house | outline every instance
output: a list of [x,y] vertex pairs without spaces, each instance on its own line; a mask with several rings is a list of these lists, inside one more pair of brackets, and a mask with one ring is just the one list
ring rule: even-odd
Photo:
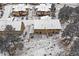
[[0,19],[3,15],[3,14],[4,10],[3,12],[4,6],[6,4],[0,3]]
[[28,33],[33,34],[43,34],[47,35],[45,34],[51,35],[55,33],[59,33],[60,32],[62,28],[61,27],[60,21],[57,19],[51,19],[51,17],[45,16],[44,16],[39,20],[40,19],[35,20],[37,19],[33,20],[28,20],[25,22],[27,27],[28,24],[30,28],[29,29],[30,32]]
[[50,10],[51,6],[47,4],[41,4],[35,7],[37,9],[36,14],[36,15],[41,16],[51,15],[50,14]]
[[18,5],[14,5],[13,8],[12,15],[15,16],[19,17],[20,16],[24,16],[28,15],[28,6],[24,4],[16,4]]
[[1,3],[0,2],[0,11],[3,7]]
[[[5,35],[8,33],[9,34],[21,35],[23,32],[25,28],[24,23],[19,21],[0,21],[0,36]],[[14,29],[13,31],[9,31],[5,30],[5,29],[7,25],[11,25]]]
[[0,4],[0,10],[2,10],[5,4],[1,3]]
[[28,4],[35,5],[39,5],[41,3],[30,3]]
[[51,35],[57,33],[59,33],[61,30],[61,25],[58,19],[54,19],[56,20],[36,20],[36,22],[34,24],[34,34],[46,34]]

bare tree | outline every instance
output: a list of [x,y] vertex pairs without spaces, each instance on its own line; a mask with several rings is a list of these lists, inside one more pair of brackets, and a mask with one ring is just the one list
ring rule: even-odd
[[21,37],[20,39],[18,35],[17,37],[17,35],[13,33],[8,33],[11,31],[15,31],[13,27],[11,25],[7,25],[4,31],[5,31],[5,36],[4,34],[1,38],[0,36],[0,49],[2,53],[5,52],[6,52],[10,55],[15,55],[16,54],[16,50],[17,48],[21,50],[23,47],[23,43],[22,45]]
[[58,16],[58,18],[62,20],[62,21],[66,21],[69,20],[69,16],[70,16],[73,10],[73,8],[68,6],[64,5],[64,7],[60,9]]
[[51,17],[54,18],[55,17],[56,7],[55,9],[55,4],[52,4],[51,7],[50,11],[51,9]]

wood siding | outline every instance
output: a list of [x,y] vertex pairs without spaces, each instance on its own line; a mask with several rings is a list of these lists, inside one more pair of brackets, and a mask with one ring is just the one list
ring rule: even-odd
[[37,10],[36,15],[40,16],[43,16],[50,15],[50,11],[38,11]]
[[34,34],[50,34],[59,33],[60,29],[34,29]]
[[0,31],[0,36],[10,34],[21,35],[23,33],[20,31]]
[[0,31],[0,36],[4,35],[9,34],[21,35],[23,32],[25,28],[23,21],[21,24],[21,27],[19,31]]
[[14,11],[13,10],[12,15],[17,17],[21,16],[25,16],[28,15],[28,11]]

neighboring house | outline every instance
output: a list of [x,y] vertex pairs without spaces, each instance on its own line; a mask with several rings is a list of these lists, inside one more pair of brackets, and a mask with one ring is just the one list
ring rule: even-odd
[[3,12],[4,6],[6,4],[0,3],[0,19],[3,15],[3,14],[4,10]]
[[24,16],[28,15],[28,6],[24,4],[16,4],[18,5],[14,5],[13,8],[12,15],[14,16],[21,17],[19,16]]
[[51,15],[50,14],[50,10],[51,6],[46,4],[41,4],[35,7],[37,10],[36,11],[36,15],[41,16]]
[[35,5],[40,5],[40,3],[30,3],[28,4]]
[[0,3],[0,10],[3,8],[2,3]]
[[[22,34],[25,28],[24,23],[19,21],[0,21],[0,36],[5,35],[7,33],[11,34],[20,35]],[[7,25],[11,25],[14,29],[14,31],[4,31]]]
[[0,10],[2,10],[6,4],[4,3],[0,3]]

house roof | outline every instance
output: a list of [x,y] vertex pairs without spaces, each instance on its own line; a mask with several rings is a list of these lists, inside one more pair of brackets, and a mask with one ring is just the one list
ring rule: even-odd
[[26,8],[28,8],[28,6],[24,4],[18,4],[13,6],[14,10],[12,11],[26,11]]
[[60,20],[54,19],[55,20],[48,19],[50,20],[36,20],[34,23],[34,29],[61,29],[61,25],[59,21]]
[[31,9],[33,8],[33,6],[29,4],[27,4],[26,8]]
[[49,16],[42,16],[41,19],[44,20],[48,20],[52,18]]
[[37,6],[36,5],[37,11],[50,11],[50,9],[48,9],[52,7],[51,6],[50,4],[45,5],[47,4],[41,4]]
[[[47,16],[42,19],[30,20],[28,20],[24,21],[25,26],[28,25],[32,25],[33,23],[34,29],[62,29],[61,26],[60,21],[57,19],[51,19],[51,18]],[[46,18],[47,17],[49,18]]]
[[12,25],[13,29],[14,27],[16,31],[20,31],[21,27],[21,22],[19,21],[12,21],[6,20],[8,21],[0,21],[0,31],[4,31],[4,29],[5,29],[7,25]]

